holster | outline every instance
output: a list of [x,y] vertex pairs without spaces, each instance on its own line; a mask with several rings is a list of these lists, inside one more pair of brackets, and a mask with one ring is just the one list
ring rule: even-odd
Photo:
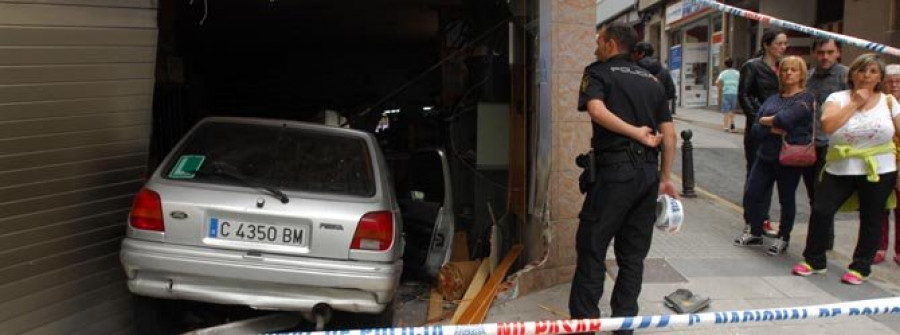
[[582,168],[583,171],[579,177],[579,189],[582,194],[586,193],[596,181],[596,164],[597,162],[595,153],[593,149],[590,149],[587,153],[579,154],[576,158],[576,165]]

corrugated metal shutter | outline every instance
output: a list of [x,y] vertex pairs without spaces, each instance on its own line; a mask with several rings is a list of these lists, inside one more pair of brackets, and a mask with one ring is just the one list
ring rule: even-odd
[[130,298],[118,260],[118,250],[132,196],[141,185],[145,169],[150,132],[156,41],[156,0],[0,0],[0,333],[57,334],[61,333],[108,334],[128,331],[131,322]]

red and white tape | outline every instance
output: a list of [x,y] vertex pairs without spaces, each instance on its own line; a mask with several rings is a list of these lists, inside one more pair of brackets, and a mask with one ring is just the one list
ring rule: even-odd
[[709,326],[734,325],[748,323],[792,321],[895,314],[900,315],[900,297],[888,298],[799,307],[777,308],[684,314],[573,320],[557,320],[499,323],[471,325],[440,325],[420,327],[345,330],[333,331],[277,333],[280,334],[313,335],[543,335],[564,334],[632,329],[673,328],[687,328]]

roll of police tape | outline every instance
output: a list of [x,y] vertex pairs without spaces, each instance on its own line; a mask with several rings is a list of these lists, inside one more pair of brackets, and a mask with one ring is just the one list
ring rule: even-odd
[[799,307],[793,307],[682,314],[593,319],[533,321],[468,325],[440,325],[417,327],[347,330],[333,331],[274,333],[281,334],[314,335],[493,335],[546,335],[636,329],[669,328],[676,329],[709,326],[732,326],[749,323],[828,319],[840,317],[869,316],[888,314],[900,315],[900,297],[888,298]]
[[656,211],[657,218],[655,225],[658,229],[673,233],[677,232],[681,229],[684,219],[684,207],[680,200],[670,197],[664,194],[658,197]]

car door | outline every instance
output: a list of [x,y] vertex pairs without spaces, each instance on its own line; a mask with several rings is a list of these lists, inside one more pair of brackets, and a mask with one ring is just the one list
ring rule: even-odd
[[452,186],[449,164],[445,152],[439,149],[419,150],[407,157],[392,159],[395,181],[404,224],[404,231],[406,242],[404,257],[407,268],[436,278],[441,267],[449,261],[455,227]]

